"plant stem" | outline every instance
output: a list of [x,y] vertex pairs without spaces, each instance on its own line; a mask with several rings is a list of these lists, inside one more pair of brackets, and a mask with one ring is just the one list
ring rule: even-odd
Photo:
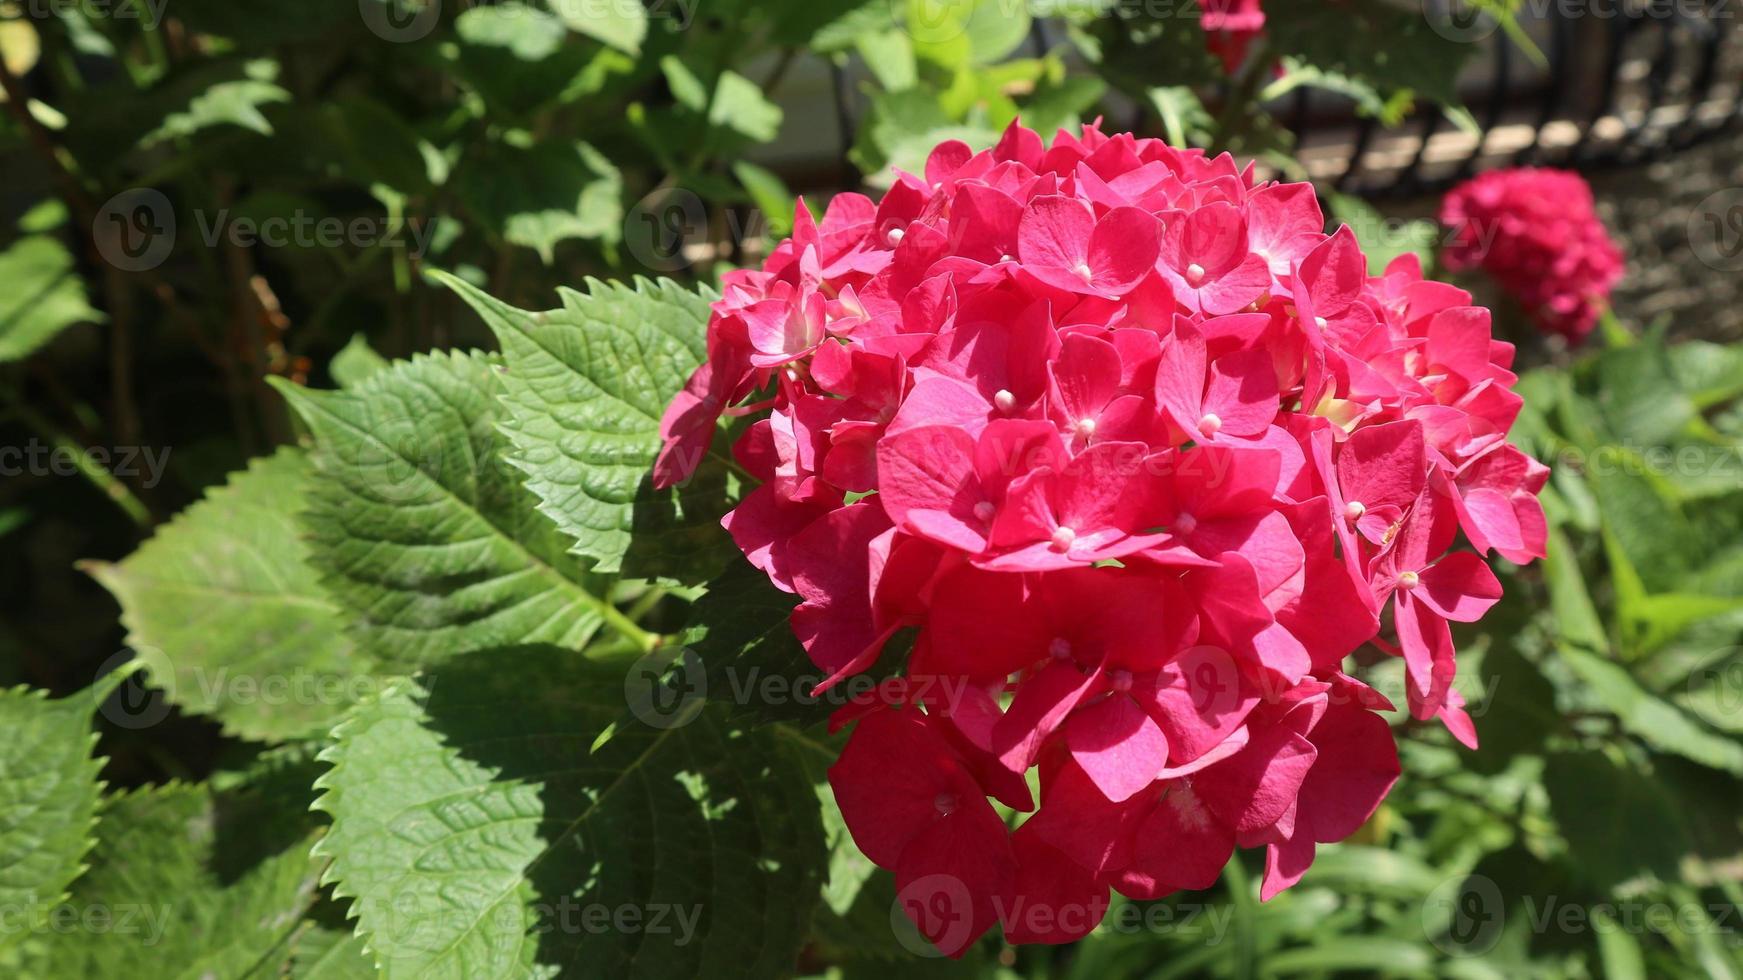
[[2,394],[12,411],[28,426],[35,429],[50,441],[56,452],[64,452],[70,457],[78,473],[115,503],[140,529],[149,530],[153,525],[153,519],[149,510],[129,488],[111,473],[95,462],[85,448],[49,420],[30,407],[15,393],[7,391]]
[[1224,870],[1224,876],[1227,883],[1234,912],[1234,976],[1240,980],[1250,980],[1255,975],[1256,929],[1251,879],[1241,861],[1241,855],[1238,849],[1231,857]]
[[668,593],[664,587],[651,587],[633,602],[626,612],[628,618],[639,623],[642,618],[658,604]]
[[1251,116],[1251,110],[1265,81],[1271,74],[1276,60],[1262,37],[1255,41],[1245,69],[1230,92],[1216,119],[1215,139],[1217,148],[1234,152],[1240,149],[1235,137],[1245,136],[1246,128],[1242,123]]
[[643,653],[649,652],[660,646],[664,639],[661,635],[645,630],[608,601],[600,599],[596,605],[606,626],[626,640],[632,643]]

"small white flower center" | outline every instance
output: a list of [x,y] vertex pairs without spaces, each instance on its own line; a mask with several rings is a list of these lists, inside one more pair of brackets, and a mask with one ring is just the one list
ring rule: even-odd
[[897,227],[892,227],[886,234],[885,238],[887,243],[892,246],[898,245],[905,235],[904,229]]
[[1360,519],[1364,514],[1366,510],[1365,506],[1361,501],[1351,500],[1346,503],[1344,510],[1344,516],[1349,522],[1354,522]]
[[1178,515],[1173,523],[1174,529],[1183,534],[1191,534],[1196,528],[1198,523],[1195,516],[1190,513],[1182,513]]
[[1196,286],[1204,279],[1206,269],[1198,263],[1192,263],[1187,267],[1185,277],[1189,284]]
[[996,408],[1002,413],[1009,414],[1016,408],[1016,399],[1013,393],[1005,389],[1000,389],[995,393],[993,401]]
[[1399,574],[1397,580],[1397,587],[1401,589],[1408,590],[1414,589],[1419,583],[1419,574],[1414,571],[1404,571]]
[[1078,277],[1087,283],[1092,279],[1093,273],[1090,267],[1085,262],[1079,262],[1072,270]]
[[1077,537],[1075,530],[1066,526],[1060,526],[1053,531],[1050,540],[1050,547],[1056,552],[1064,552],[1070,549]]
[[973,512],[976,518],[983,522],[989,522],[995,517],[995,507],[990,501],[982,501],[974,505]]
[[1079,420],[1074,424],[1074,429],[1077,434],[1085,438],[1092,437],[1096,430],[1097,424],[1095,418],[1084,418]]
[[1219,416],[1214,413],[1207,413],[1199,419],[1198,428],[1207,436],[1214,436],[1220,429],[1222,425],[1222,421]]
[[1328,322],[1326,318],[1322,316],[1315,316],[1314,321],[1315,325],[1320,329],[1323,330],[1328,326]]

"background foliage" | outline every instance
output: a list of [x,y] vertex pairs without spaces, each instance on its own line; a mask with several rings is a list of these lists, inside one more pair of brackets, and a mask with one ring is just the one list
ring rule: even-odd
[[[742,489],[724,454],[678,494],[654,494],[645,481],[660,410],[699,359],[711,282],[791,225],[791,185],[821,198],[919,162],[940,138],[987,142],[1015,115],[1041,130],[1105,112],[1113,125],[1255,156],[1290,175],[1289,138],[1261,106],[1303,85],[1334,92],[1389,125],[1430,99],[1468,126],[1453,81],[1470,48],[1434,33],[1416,10],[1373,0],[1273,5],[1267,39],[1233,78],[1206,53],[1191,2],[1166,18],[1133,4],[956,0],[463,3],[4,2],[0,4],[4,234],[0,234],[0,444],[21,451],[0,485],[0,705],[0,959],[12,976],[581,976],[960,975],[1058,977],[1229,975],[1738,976],[1743,892],[1743,351],[1609,324],[1602,349],[1574,360],[1527,341],[1521,442],[1553,466],[1551,560],[1507,575],[1508,600],[1461,646],[1484,747],[1474,754],[1410,725],[1405,779],[1358,841],[1328,849],[1299,887],[1260,906],[1249,855],[1215,891],[1117,908],[1099,932],[1068,949],[977,947],[960,964],[935,960],[892,910],[893,885],[856,853],[819,783],[835,749],[819,723],[830,707],[741,682],[809,672],[784,622],[791,602],[739,563],[714,521]],[[1375,258],[1433,245],[1433,227],[1386,225],[1361,202],[1330,198]],[[818,105],[833,72],[847,79],[848,115]],[[834,148],[839,167],[782,150],[807,138]]]

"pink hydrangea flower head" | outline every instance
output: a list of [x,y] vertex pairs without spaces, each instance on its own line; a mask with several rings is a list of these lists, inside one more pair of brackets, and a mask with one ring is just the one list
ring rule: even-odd
[[1452,232],[1442,259],[1452,269],[1481,268],[1518,302],[1539,328],[1578,343],[1588,335],[1608,303],[1609,293],[1624,272],[1623,255],[1596,214],[1591,188],[1582,177],[1570,171],[1542,168],[1514,168],[1487,172],[1454,188],[1441,203],[1440,220]]
[[1262,31],[1266,19],[1259,0],[1199,0],[1207,49],[1222,60],[1225,70],[1231,75],[1240,67],[1252,42]]
[[[996,925],[1013,942],[1069,942],[1095,927],[1113,889],[1142,900],[1212,884],[1236,848],[1266,849],[1265,898],[1296,882],[1322,845],[1354,834],[1401,775],[1385,698],[1344,672],[1357,649],[1404,659],[1403,708],[1472,745],[1476,732],[1455,686],[1457,657],[1448,623],[1476,621],[1501,594],[1485,555],[1521,562],[1543,555],[1547,528],[1537,498],[1548,471],[1505,439],[1519,408],[1510,346],[1492,339],[1488,313],[1405,257],[1375,277],[1349,228],[1326,235],[1310,187],[1259,182],[1231,160],[1089,127],[1051,142],[1015,124],[990,151],[947,142],[931,154],[923,178],[902,174],[880,201],[838,194],[817,224],[805,212],[760,269],[730,274],[709,321],[708,359],[665,415],[657,484],[686,480],[726,417],[740,418],[733,453],[759,485],[723,521],[748,560],[797,600],[791,627],[830,685],[870,669],[898,630],[916,631],[904,674],[837,712],[833,724],[854,729],[829,777],[849,829],[868,858],[893,872],[919,931],[954,956]],[[989,800],[1026,815],[1014,831]]]

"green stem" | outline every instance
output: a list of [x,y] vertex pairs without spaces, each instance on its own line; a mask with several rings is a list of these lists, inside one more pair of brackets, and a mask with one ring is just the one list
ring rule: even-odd
[[651,587],[631,604],[626,613],[627,617],[633,621],[640,622],[645,616],[661,600],[667,596],[668,592],[664,587]]
[[1224,876],[1227,883],[1234,912],[1233,932],[1234,948],[1234,976],[1240,980],[1252,980],[1256,971],[1256,926],[1252,881],[1242,862],[1239,849],[1231,857],[1224,870]]
[[1241,124],[1255,113],[1261,87],[1271,75],[1277,60],[1262,37],[1255,41],[1246,69],[1231,91],[1216,120],[1216,145],[1221,149],[1235,152],[1241,149],[1234,138],[1245,135],[1247,127]]
[[609,602],[604,600],[598,600],[596,606],[606,626],[626,640],[632,643],[643,653],[649,652],[657,648],[664,641],[662,636],[644,629]]
[[122,510],[142,529],[148,530],[154,525],[150,511],[124,483],[93,460],[85,448],[45,417],[35,411],[13,392],[7,391],[0,394],[14,413],[28,426],[35,429],[50,441],[56,452],[65,452],[72,460],[78,472]]

